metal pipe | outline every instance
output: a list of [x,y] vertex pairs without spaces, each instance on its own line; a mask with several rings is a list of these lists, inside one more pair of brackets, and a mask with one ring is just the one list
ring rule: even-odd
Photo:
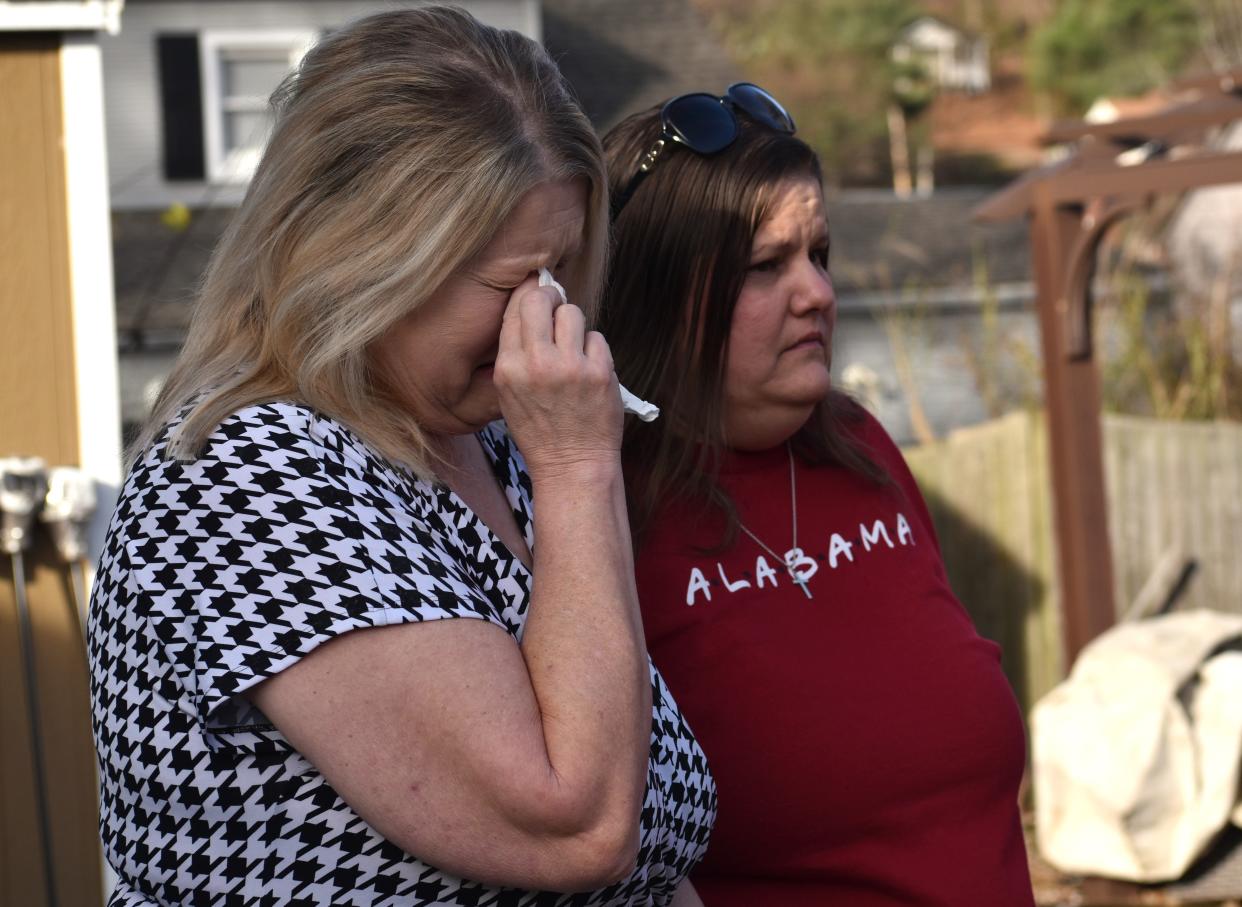
[[97,499],[94,480],[78,469],[71,467],[55,467],[48,472],[47,487],[40,518],[49,528],[58,553],[69,571],[76,620],[84,635],[86,627],[86,612],[88,601],[85,562],[87,551],[87,528],[96,507]]
[[38,685],[35,637],[29,610],[23,551],[30,549],[36,515],[45,502],[48,486],[45,463],[37,458],[7,458],[0,461],[0,550],[11,554],[15,598],[24,671],[34,777],[34,789],[42,849],[46,897],[49,907],[58,907],[55,879],[55,865],[48,804],[43,739]]
[[39,828],[43,852],[43,869],[49,907],[57,907],[56,888],[49,807],[47,800],[47,785],[44,768],[44,752],[37,677],[35,643],[27,596],[23,554],[20,549],[11,553],[13,569],[14,592],[18,618],[20,643],[25,672],[27,706],[34,771],[34,786]]

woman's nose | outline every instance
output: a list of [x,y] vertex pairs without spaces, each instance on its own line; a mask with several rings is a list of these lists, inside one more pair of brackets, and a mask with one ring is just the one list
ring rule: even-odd
[[799,273],[798,284],[793,295],[791,306],[795,314],[801,314],[828,309],[834,306],[836,301],[834,288],[830,277],[827,272],[815,262],[808,260]]

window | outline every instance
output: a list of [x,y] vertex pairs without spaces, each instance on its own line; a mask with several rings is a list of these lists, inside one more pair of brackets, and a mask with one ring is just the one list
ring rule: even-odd
[[298,63],[316,37],[310,32],[208,32],[199,35],[202,81],[206,176],[210,182],[245,183],[253,175],[271,128],[269,97],[282,80]]

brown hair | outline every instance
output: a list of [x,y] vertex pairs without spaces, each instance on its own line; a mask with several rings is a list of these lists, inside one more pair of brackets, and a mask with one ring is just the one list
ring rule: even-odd
[[[732,544],[739,527],[735,506],[718,483],[720,461],[728,441],[723,435],[723,385],[733,311],[744,282],[755,234],[767,215],[776,184],[791,177],[823,178],[816,154],[800,139],[760,126],[739,113],[740,134],[734,143],[718,154],[705,157],[671,144],[614,222],[610,277],[605,286],[601,328],[610,342],[620,379],[633,391],[662,407],[661,419],[648,425],[629,420],[622,443],[631,520],[638,541],[671,493],[720,510],[727,523],[721,547]],[[863,417],[860,405],[833,389],[791,440],[795,454],[807,463],[840,465],[882,485],[890,480],[851,437],[846,425]],[[624,120],[603,138],[612,195],[620,195],[661,130],[658,106]]]
[[367,349],[403,316],[432,297],[447,278],[479,252],[528,191],[542,181],[584,177],[590,185],[584,250],[565,279],[589,315],[598,298],[607,250],[607,192],[600,143],[555,65],[537,43],[515,32],[485,26],[459,8],[429,7],[373,14],[330,34],[314,47],[273,98],[275,129],[243,202],[209,264],[185,346],[134,449],[140,452],[187,403],[192,408],[169,443],[170,456],[192,459],[221,420],[243,406],[275,399],[295,399],[348,425],[382,454],[427,477],[435,462],[422,429],[388,393]]

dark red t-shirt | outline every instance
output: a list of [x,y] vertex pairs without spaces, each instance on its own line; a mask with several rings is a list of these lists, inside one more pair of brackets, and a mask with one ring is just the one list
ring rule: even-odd
[[[647,539],[636,569],[649,650],[707,754],[718,787],[719,812],[706,857],[692,878],[707,907],[756,907],[942,905],[949,907],[1030,907],[1033,901],[1016,799],[1026,754],[1023,727],[1014,696],[1000,668],[999,646],[979,637],[948,584],[926,506],[899,452],[877,422],[867,416],[857,434],[896,481],[896,487],[880,488],[842,469],[797,466],[798,540],[805,555],[796,568],[812,598],[794,583],[782,564],[744,534],[722,555],[695,552],[719,542],[721,522],[699,508],[673,502]],[[722,479],[745,525],[782,557],[792,544],[788,453],[783,448],[729,457]]]

